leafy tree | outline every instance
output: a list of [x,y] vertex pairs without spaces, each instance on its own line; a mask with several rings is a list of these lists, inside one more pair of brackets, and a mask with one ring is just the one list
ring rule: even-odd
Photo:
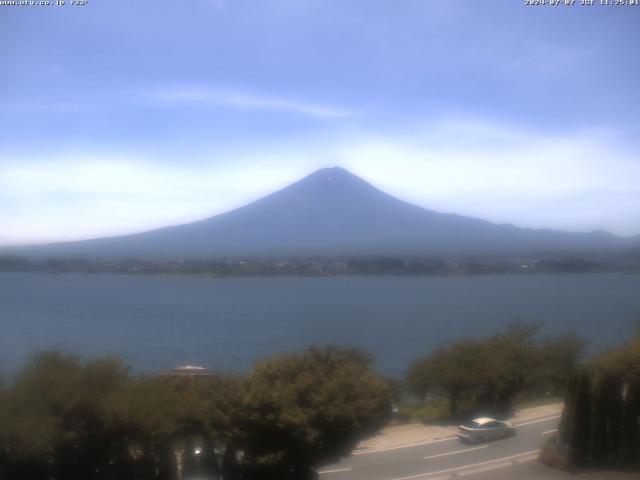
[[640,380],[640,333],[628,343],[610,351],[598,356],[591,362],[591,366],[596,367],[601,376],[610,375],[620,375],[624,380],[635,381]]
[[429,392],[448,397],[450,404],[450,415],[455,418],[460,414],[459,403],[461,397],[466,396],[475,399],[476,408],[499,414],[510,414],[513,400],[526,391],[542,391],[546,393],[562,391],[573,372],[584,347],[583,341],[573,333],[558,337],[541,340],[537,338],[541,325],[536,323],[516,322],[509,325],[501,332],[489,338],[454,342],[413,363],[406,376],[409,389],[423,397]]
[[368,358],[359,351],[328,347],[311,349],[299,354],[283,355],[259,363],[243,385],[240,406],[232,422],[236,429],[235,446],[243,451],[244,478],[275,479],[302,479],[314,477],[313,467],[319,463],[332,461],[350,453],[360,439],[381,427],[390,414],[390,392],[386,383],[371,372]]
[[488,365],[487,357],[488,351],[486,342],[474,340],[464,340],[438,349],[427,357],[416,361],[410,367],[407,380],[410,389],[414,392],[423,396],[430,392],[447,396],[450,402],[450,417],[458,417],[459,398],[466,392],[479,390],[483,379],[487,376],[486,370]]
[[9,478],[114,479],[125,479],[130,457],[126,445],[127,427],[115,413],[114,400],[126,386],[127,370],[119,361],[107,358],[95,360],[82,364],[77,357],[56,352],[46,352],[36,356],[17,378],[12,388],[6,393],[5,404],[7,418],[3,435],[6,455],[3,461]]
[[530,379],[534,378],[534,373],[540,364],[541,360],[541,354],[535,342],[535,336],[539,331],[541,325],[536,323],[516,322],[507,326],[504,331],[496,335],[488,340],[489,360],[487,366],[484,370],[486,376],[483,381],[491,393],[493,409],[500,413],[509,413],[514,397],[525,389]]
[[591,361],[575,375],[570,383],[560,428],[559,438],[568,448],[568,459],[571,464],[586,467],[615,467],[636,468],[640,467],[640,337],[637,337],[627,344],[600,355]]
[[576,369],[584,354],[586,342],[573,331],[562,335],[544,339],[539,346],[539,361],[536,371],[536,375],[533,380],[535,383],[534,387],[538,387],[546,395],[563,396],[565,392],[570,378],[576,373]]
[[[145,458],[148,465],[152,465],[161,478],[174,478],[176,473],[176,451],[182,452],[182,466],[184,471],[202,474],[217,472],[219,461],[214,451],[214,446],[225,444],[236,432],[235,427],[231,422],[234,417],[232,413],[237,407],[239,395],[236,387],[238,379],[216,375],[194,376],[196,377],[164,375],[162,376],[143,376],[136,379],[132,384],[127,400],[122,404],[126,411],[127,422],[132,426],[134,443],[141,458]],[[197,444],[200,453],[194,457],[194,451]]]

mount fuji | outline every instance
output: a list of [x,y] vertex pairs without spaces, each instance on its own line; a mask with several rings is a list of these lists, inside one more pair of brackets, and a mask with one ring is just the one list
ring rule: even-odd
[[4,248],[1,252],[33,257],[86,258],[192,259],[234,257],[401,255],[422,256],[455,256],[468,255],[501,257],[576,254],[606,254],[624,250],[640,243],[638,238],[624,239],[605,232],[578,233],[516,227],[453,214],[440,213],[402,201],[380,190],[344,169],[335,167],[319,170],[285,188],[237,209],[192,223],[168,227],[146,232],[116,237],[24,247]]

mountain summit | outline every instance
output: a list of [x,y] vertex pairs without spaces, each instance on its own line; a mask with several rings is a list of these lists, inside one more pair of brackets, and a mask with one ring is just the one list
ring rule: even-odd
[[319,170],[283,189],[254,202],[226,213],[192,223],[127,236],[20,248],[15,253],[36,256],[107,258],[162,258],[169,259],[268,256],[402,255],[435,256],[483,255],[500,256],[526,256],[571,253],[608,253],[627,246],[628,241],[605,233],[575,233],[517,228],[510,225],[498,225],[472,218],[435,212],[396,199],[342,168],[334,167]]

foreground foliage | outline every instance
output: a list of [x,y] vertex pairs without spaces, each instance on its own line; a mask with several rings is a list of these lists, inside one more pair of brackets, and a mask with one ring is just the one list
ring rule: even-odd
[[[407,384],[412,391],[422,397],[432,394],[449,398],[449,415],[454,418],[471,410],[505,415],[511,412],[513,401],[527,391],[532,396],[554,396],[563,391],[583,352],[584,342],[573,333],[557,337],[544,339],[536,338],[541,325],[518,322],[508,326],[505,330],[489,338],[454,342],[437,350],[412,364],[407,375]],[[460,404],[463,399],[467,408],[461,411]]]
[[560,447],[566,449],[568,464],[580,467],[617,467],[636,468],[640,467],[640,335],[628,344],[604,354],[597,358],[573,377],[568,390],[565,410],[563,414],[559,435]]
[[389,386],[369,371],[369,359],[357,351],[328,348],[324,349],[311,349],[302,354],[280,356],[259,364],[243,385],[241,402],[237,417],[233,422],[239,429],[234,443],[247,453],[247,462],[264,473],[259,478],[288,479],[305,479],[313,476],[312,467],[318,462],[332,461],[350,453],[360,439],[382,427],[391,412]]
[[390,392],[385,382],[374,375],[365,356],[356,351],[325,347],[261,362],[247,377],[203,376],[199,377],[163,376],[135,376],[117,359],[82,360],[74,356],[56,352],[37,354],[13,382],[0,391],[0,478],[11,480],[52,480],[117,480],[176,479],[179,468],[185,474],[216,476],[223,471],[225,479],[300,479],[314,477],[313,468],[318,462],[337,458],[348,453],[362,436],[380,427],[390,413]]

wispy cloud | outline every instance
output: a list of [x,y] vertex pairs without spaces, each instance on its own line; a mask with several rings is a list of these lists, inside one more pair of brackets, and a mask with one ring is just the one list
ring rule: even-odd
[[262,95],[221,88],[203,87],[178,87],[176,88],[165,88],[145,93],[146,98],[166,104],[181,104],[198,105],[204,107],[232,107],[242,109],[282,111],[311,117],[324,118],[336,118],[350,116],[355,113],[351,110],[336,106],[304,102],[278,96]]
[[245,165],[240,154],[233,168],[213,163],[194,165],[163,164],[142,156],[85,152],[81,154],[45,155],[36,159],[0,157],[0,245],[22,244],[92,238],[138,232],[196,220],[237,207],[269,193],[272,189],[284,186],[307,171],[303,166],[297,170],[285,165],[273,165],[268,154],[263,157],[264,167]]
[[384,136],[364,136],[345,145],[339,157],[355,171],[364,175],[380,187],[409,201],[434,209],[529,227],[585,231],[601,229],[624,235],[640,234],[640,223],[635,212],[640,208],[640,165],[633,151],[624,146],[613,130],[608,128],[595,128],[573,131],[549,132],[495,122],[485,118],[462,118],[442,120],[400,135]]

